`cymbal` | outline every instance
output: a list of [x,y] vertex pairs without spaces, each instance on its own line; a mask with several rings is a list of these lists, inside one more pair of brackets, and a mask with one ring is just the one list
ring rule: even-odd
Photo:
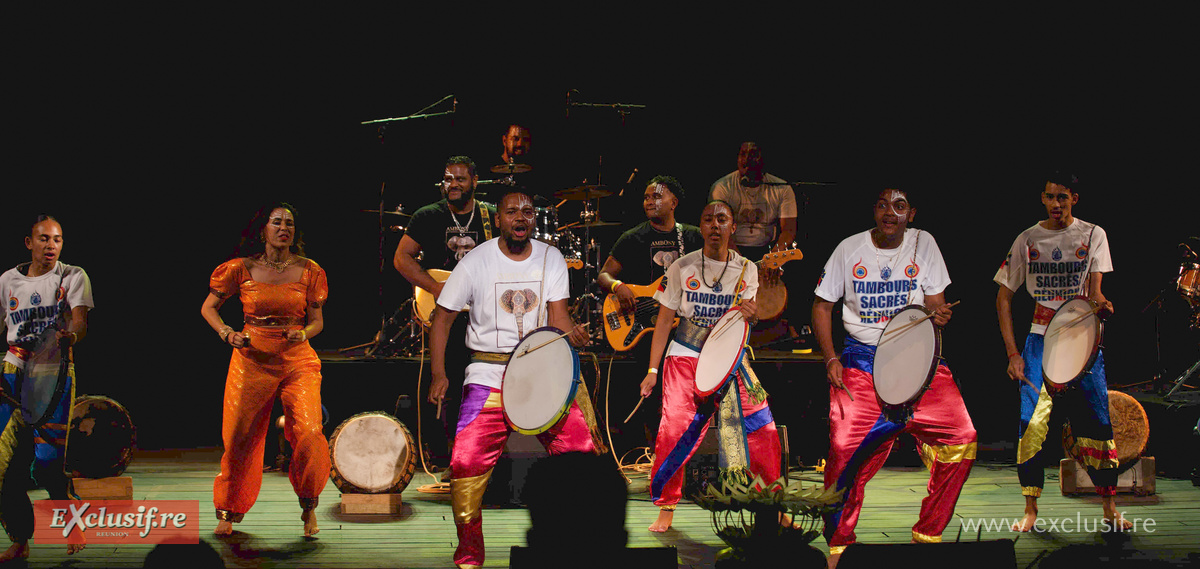
[[597,227],[608,226],[617,226],[623,224],[619,222],[611,222],[599,220],[594,220],[589,222],[575,222],[564,226],[558,229],[559,232],[573,228]]
[[[381,213],[387,214],[403,216],[407,217],[411,217],[411,214],[399,212],[400,211],[388,211],[386,210]],[[380,213],[380,210],[376,209],[372,210],[365,209],[361,212],[376,213]]]
[[510,174],[508,173],[517,174],[526,173],[532,171],[532,166],[525,164],[499,164],[491,167],[490,171],[495,173]]
[[611,190],[605,189],[605,185],[583,185],[576,187],[557,191],[553,194],[555,198],[570,200],[589,200],[595,198],[600,198],[609,196],[613,193]]

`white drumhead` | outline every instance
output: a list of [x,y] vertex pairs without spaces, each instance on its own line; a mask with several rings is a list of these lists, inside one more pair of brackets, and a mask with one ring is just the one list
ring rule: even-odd
[[939,349],[937,332],[931,317],[913,326],[913,323],[927,316],[929,312],[919,307],[907,307],[893,316],[884,331],[877,346],[873,364],[873,378],[876,391],[881,401],[887,405],[903,405],[911,402],[920,394],[936,368]]
[[381,413],[361,415],[347,420],[330,442],[333,467],[345,481],[367,492],[382,492],[391,488],[402,479],[408,467],[410,448],[409,436],[403,425],[393,417]]
[[1048,323],[1044,338],[1044,348],[1042,362],[1043,376],[1046,381],[1057,384],[1064,384],[1073,380],[1089,368],[1099,342],[1100,326],[1100,319],[1093,311],[1093,304],[1086,299],[1076,298],[1063,303]]
[[[522,432],[539,432],[552,426],[561,416],[574,394],[574,381],[578,371],[578,360],[566,338],[557,338],[562,332],[555,328],[547,327],[535,330],[522,339],[510,358],[503,376],[502,399],[506,417],[515,428]],[[536,347],[552,340],[547,346]],[[538,348],[533,351],[525,353],[529,348]]]
[[718,320],[705,340],[699,355],[695,375],[696,390],[701,394],[712,393],[721,387],[738,364],[749,333],[750,327],[737,308],[732,308]]

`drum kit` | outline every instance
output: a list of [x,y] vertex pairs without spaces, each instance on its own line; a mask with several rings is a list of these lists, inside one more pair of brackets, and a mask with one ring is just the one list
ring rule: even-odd
[[[592,228],[618,226],[622,223],[603,220],[600,214],[599,199],[614,195],[604,184],[585,184],[556,191],[552,194],[557,203],[535,207],[535,227],[531,237],[560,249],[570,269],[583,269],[582,282],[593,283],[601,262],[598,245],[591,235]],[[348,351],[364,348],[368,357],[402,356],[417,357],[427,348],[421,344],[422,333],[428,331],[435,302],[432,292],[414,286],[413,297],[403,303],[383,325],[370,343],[343,349]],[[572,315],[577,321],[588,323],[601,319],[601,297],[586,293],[573,296]],[[501,178],[477,181],[480,186],[495,184],[517,186],[514,176],[532,171],[532,166],[510,162],[492,167],[491,172],[505,175]],[[580,220],[568,223],[560,218],[560,208],[569,202],[581,202]],[[383,215],[409,217],[401,205],[392,210],[384,209],[381,202],[380,208],[360,211],[378,214],[382,221]],[[444,282],[450,271],[430,269],[426,272],[438,282]],[[381,231],[404,232],[405,225],[384,225],[381,220]],[[595,325],[592,339],[601,340],[601,327]],[[486,192],[477,191],[476,198],[486,198]],[[534,202],[548,203],[540,195]]]

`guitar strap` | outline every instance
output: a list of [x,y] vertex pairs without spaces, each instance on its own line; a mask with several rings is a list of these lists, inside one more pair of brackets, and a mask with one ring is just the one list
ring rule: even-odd
[[483,202],[477,200],[477,203],[480,210],[482,227],[483,227],[484,241],[490,240],[492,237],[492,230],[487,208]]

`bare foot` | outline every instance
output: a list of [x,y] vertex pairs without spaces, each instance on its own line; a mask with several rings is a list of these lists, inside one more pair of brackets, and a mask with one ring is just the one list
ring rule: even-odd
[[304,537],[311,537],[319,532],[317,517],[315,514],[315,510],[303,510],[301,518],[304,522]]
[[86,543],[79,543],[75,544],[68,544],[67,552],[69,556],[83,550],[86,547]]
[[827,560],[827,569],[836,569],[841,554],[830,554]]
[[1103,517],[1108,523],[1107,527],[1108,531],[1127,531],[1133,529],[1133,523],[1123,518],[1122,513],[1118,512],[1115,502],[1115,496],[1104,496],[1102,499]]
[[660,510],[658,517],[655,522],[650,525],[648,529],[652,532],[664,532],[670,529],[673,519],[674,510]]
[[232,522],[225,520],[218,520],[218,524],[214,530],[214,535],[230,535],[233,531]]
[[1028,532],[1033,529],[1037,521],[1037,512],[1026,512],[1024,516],[1010,527],[1010,531],[1019,532]]
[[16,559],[24,559],[29,557],[30,551],[30,547],[27,541],[23,542],[15,542],[5,551],[0,556],[0,563],[7,562]]
[[793,518],[788,514],[781,512],[779,516],[779,524],[785,527],[789,527],[793,529],[802,529],[802,527],[795,522]]

